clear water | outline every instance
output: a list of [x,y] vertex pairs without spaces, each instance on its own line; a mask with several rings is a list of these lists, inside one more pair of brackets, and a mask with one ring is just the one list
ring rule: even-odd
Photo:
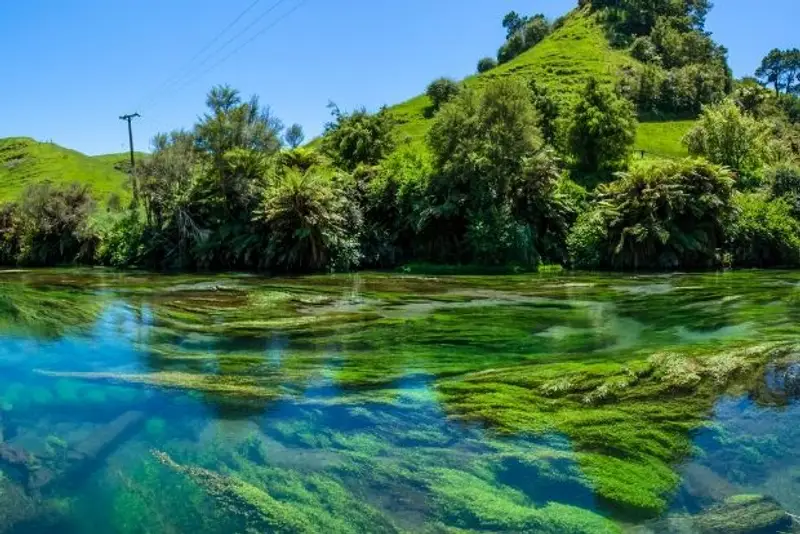
[[800,272],[760,272],[659,276],[601,276],[425,277],[371,274],[277,279],[246,276],[170,276],[57,270],[0,272],[0,532],[128,533],[381,532],[787,532],[798,527],[793,515],[800,515],[800,326]]

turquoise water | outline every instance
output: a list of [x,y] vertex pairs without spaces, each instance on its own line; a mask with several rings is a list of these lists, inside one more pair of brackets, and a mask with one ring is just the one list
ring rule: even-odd
[[792,532],[800,511],[800,327],[800,273],[759,271],[701,275],[444,277],[369,274],[271,279],[248,276],[155,276],[82,270],[0,271],[0,532],[130,533],[377,532]]

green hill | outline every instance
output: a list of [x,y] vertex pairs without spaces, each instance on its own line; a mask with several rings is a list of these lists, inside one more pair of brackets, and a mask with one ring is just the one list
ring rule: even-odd
[[[547,86],[554,96],[566,104],[572,103],[589,78],[593,77],[610,84],[617,80],[621,69],[625,66],[633,66],[638,63],[624,51],[612,48],[603,29],[594,16],[587,9],[574,11],[564,18],[562,24],[540,43],[510,61],[482,74],[469,77],[463,82],[468,86],[479,86],[491,79],[512,75],[535,80]],[[661,121],[657,122],[641,122],[635,149],[647,151],[652,155],[666,157],[682,157],[688,154],[680,141],[691,126],[692,121]],[[389,108],[400,123],[400,136],[409,136],[414,141],[422,141],[432,121],[425,115],[430,103],[428,96],[423,95]]]
[[112,192],[118,194],[124,199],[130,195],[127,174],[117,164],[120,160],[124,162],[127,155],[113,155],[93,157],[49,143],[39,142],[29,138],[0,138],[0,201],[9,201],[18,199],[27,185],[44,181],[50,181],[56,184],[66,184],[74,182],[87,183],[91,186],[95,197],[99,201],[105,201]]

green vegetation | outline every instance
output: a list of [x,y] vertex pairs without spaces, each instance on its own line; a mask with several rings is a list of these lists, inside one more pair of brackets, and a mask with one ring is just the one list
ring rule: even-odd
[[707,1],[582,1],[570,15],[551,24],[541,15],[507,14],[502,23],[508,33],[495,68],[482,61],[484,72],[461,83],[443,77],[430,83],[425,96],[391,109],[343,111],[331,103],[332,118],[321,139],[302,150],[303,132],[297,124],[287,129],[255,96],[245,101],[233,88],[218,85],[209,92],[206,111],[191,130],[159,135],[154,141],[154,153],[140,164],[132,181],[132,200],[124,207],[119,199],[102,216],[96,212],[86,189],[51,186],[28,187],[21,202],[0,209],[0,262],[37,265],[81,263],[168,269],[226,269],[295,272],[397,267],[406,262],[442,263],[536,270],[539,264],[625,270],[798,265],[798,180],[794,179],[800,164],[800,97],[795,94],[795,51],[773,52],[758,73],[764,83],[778,83],[775,94],[752,79],[732,81],[725,51],[703,28],[710,5]]
[[126,173],[129,155],[113,155],[97,157],[89,157],[74,151],[65,149],[52,143],[42,143],[26,138],[0,138],[0,201],[13,201],[18,200],[27,186],[47,181],[57,185],[69,185],[76,181],[91,187],[93,195],[97,201],[105,203],[110,195],[115,195],[121,198],[123,202],[130,197],[129,178]]
[[[44,270],[5,273],[4,332],[14,332],[0,343],[0,349],[14,349],[17,337],[35,339],[62,316],[69,322],[56,332],[76,357],[69,360],[51,350],[8,356],[0,392],[3,423],[14,421],[43,467],[69,455],[84,416],[96,424],[101,415],[130,410],[148,411],[141,428],[88,482],[103,481],[92,495],[68,485],[80,506],[109,502],[114,516],[92,519],[118,525],[121,532],[180,530],[386,532],[489,532],[618,533],[634,525],[658,532],[723,532],[784,531],[790,526],[780,489],[797,481],[763,481],[795,466],[798,334],[796,271],[748,271],[679,275],[612,275],[420,276],[373,274],[272,278],[245,276],[173,276]],[[727,487],[713,498],[682,481],[687,463],[695,467],[720,454],[716,468]],[[16,499],[16,478],[3,496]],[[51,423],[61,415],[79,423]],[[39,498],[22,491],[21,502]],[[42,414],[34,426],[29,414]]]

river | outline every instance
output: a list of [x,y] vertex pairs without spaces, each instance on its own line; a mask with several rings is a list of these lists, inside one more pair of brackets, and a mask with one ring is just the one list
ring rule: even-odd
[[800,272],[767,271],[658,275],[569,274],[498,276],[419,276],[372,273],[282,278],[241,275],[155,275],[92,270],[0,270],[0,532],[119,533],[403,532],[690,533],[799,531],[800,487]]

